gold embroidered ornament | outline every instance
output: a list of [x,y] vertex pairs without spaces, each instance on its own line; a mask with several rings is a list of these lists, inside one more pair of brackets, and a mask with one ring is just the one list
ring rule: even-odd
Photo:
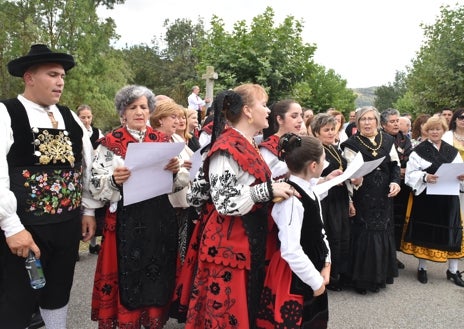
[[47,130],[43,130],[40,134],[38,128],[33,128],[33,131],[36,135],[34,141],[35,150],[34,155],[39,158],[39,163],[45,165],[52,163],[54,164],[59,163],[66,163],[66,160],[73,168],[74,166],[75,159],[72,148],[72,144],[67,131],[60,131],[57,135],[52,134]]

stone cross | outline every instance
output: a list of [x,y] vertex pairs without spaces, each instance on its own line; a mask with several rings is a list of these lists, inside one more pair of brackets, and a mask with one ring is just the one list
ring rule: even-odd
[[205,98],[210,100],[210,102],[206,103],[206,109],[210,106],[213,99],[214,81],[216,79],[218,79],[218,74],[214,71],[214,67],[212,66],[207,66],[206,71],[206,73],[202,75],[202,79],[206,80],[205,97]]

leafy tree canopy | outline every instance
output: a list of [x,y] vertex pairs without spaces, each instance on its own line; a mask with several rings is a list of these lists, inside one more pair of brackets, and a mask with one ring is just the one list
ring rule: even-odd
[[431,114],[439,110],[444,107],[459,107],[464,106],[464,6],[462,5],[452,9],[448,6],[441,7],[440,15],[433,25],[423,25],[425,41],[413,62],[408,75],[407,84],[408,88],[414,96],[416,103],[416,113],[427,113]]

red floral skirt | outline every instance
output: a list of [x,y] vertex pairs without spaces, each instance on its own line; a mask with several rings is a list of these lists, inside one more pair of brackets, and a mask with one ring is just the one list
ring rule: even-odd
[[267,329],[284,328],[289,329],[312,328],[327,328],[328,316],[328,307],[327,292],[306,302],[302,295],[291,293],[292,272],[287,262],[281,256],[280,251],[276,251],[273,256],[267,272],[257,318],[257,329]]

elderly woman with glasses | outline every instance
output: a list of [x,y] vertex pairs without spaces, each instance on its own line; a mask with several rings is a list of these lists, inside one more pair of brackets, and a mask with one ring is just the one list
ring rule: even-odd
[[388,134],[380,130],[380,115],[376,108],[371,106],[361,107],[356,112],[356,124],[359,130],[340,146],[349,164],[359,152],[365,161],[369,161],[384,158],[379,166],[363,177],[352,179],[353,190],[352,199],[357,213],[353,216],[351,236],[352,241],[351,260],[351,277],[355,290],[359,293],[364,295],[368,291],[377,292],[388,284],[393,283],[393,278],[398,275],[393,227],[393,197],[400,192],[400,161],[394,143],[394,138]]

